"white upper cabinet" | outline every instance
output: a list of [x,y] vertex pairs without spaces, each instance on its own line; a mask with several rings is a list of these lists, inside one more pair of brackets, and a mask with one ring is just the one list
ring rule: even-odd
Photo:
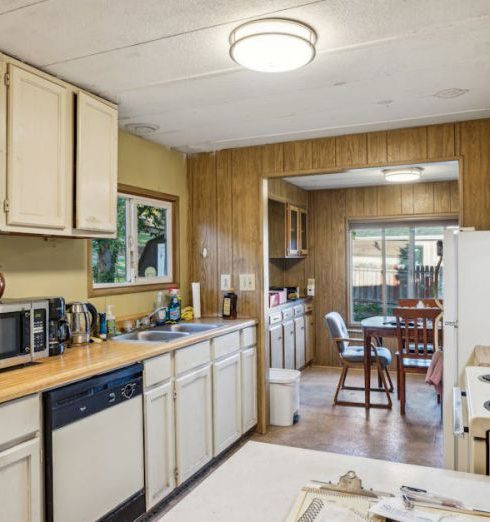
[[116,232],[117,176],[117,110],[105,103],[80,91],[77,97],[77,133],[76,178],[76,229],[112,235]]
[[6,215],[6,225],[27,232],[45,230],[49,233],[69,233],[71,222],[71,206],[69,196],[71,192],[71,165],[67,165],[67,138],[68,90],[61,85],[9,63],[8,70],[7,105],[8,109],[7,126],[7,190],[4,208]]
[[50,236],[115,238],[117,221],[117,143],[118,137],[117,106],[88,93],[64,81],[0,53],[0,232]]

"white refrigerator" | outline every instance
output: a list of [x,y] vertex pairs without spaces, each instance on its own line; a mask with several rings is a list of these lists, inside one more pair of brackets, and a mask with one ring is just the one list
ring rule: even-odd
[[471,361],[471,356],[475,345],[490,345],[490,231],[475,231],[471,229],[450,229],[445,232],[443,256],[444,262],[443,288],[444,306],[444,368],[443,381],[444,385],[443,400],[444,464],[446,468],[467,471],[468,461],[467,451],[468,443],[467,436],[455,438],[453,432],[453,387],[464,387],[464,369]]

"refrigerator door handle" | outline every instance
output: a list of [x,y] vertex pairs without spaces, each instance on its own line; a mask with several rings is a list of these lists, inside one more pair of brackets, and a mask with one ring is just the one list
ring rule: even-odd
[[460,387],[453,387],[453,433],[455,437],[463,437],[465,433],[465,430],[463,418],[462,392]]

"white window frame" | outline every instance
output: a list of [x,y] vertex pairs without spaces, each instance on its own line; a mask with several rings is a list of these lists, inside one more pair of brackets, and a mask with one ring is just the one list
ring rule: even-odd
[[[360,326],[360,321],[354,321],[352,290],[352,241],[351,232],[357,225],[368,228],[378,228],[382,230],[382,273],[383,281],[386,282],[386,270],[385,237],[385,228],[390,227],[434,226],[438,225],[450,227],[451,226],[457,226],[458,220],[458,216],[430,217],[427,216],[418,218],[405,218],[395,219],[379,218],[360,220],[361,219],[348,220],[346,230],[346,249],[347,293],[348,317],[349,325],[356,327]],[[385,284],[383,284],[382,293],[382,302],[383,314],[386,314],[385,289]]]
[[[174,262],[173,255],[174,251],[173,246],[174,242],[173,231],[174,208],[175,202],[157,199],[120,192],[117,197],[127,199],[126,216],[126,275],[127,281],[119,283],[96,283],[93,279],[93,274],[91,270],[92,284],[94,290],[110,289],[170,283],[174,283]],[[147,277],[138,276],[137,230],[137,205],[146,205],[158,208],[165,209],[167,213],[166,225],[167,263],[168,272],[167,276]]]

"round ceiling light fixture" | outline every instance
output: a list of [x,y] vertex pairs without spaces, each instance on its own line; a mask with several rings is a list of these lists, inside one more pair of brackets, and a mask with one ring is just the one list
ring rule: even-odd
[[386,181],[391,182],[397,182],[399,183],[416,181],[420,179],[424,168],[418,167],[411,167],[409,168],[401,168],[387,169],[383,169],[383,173]]
[[310,26],[295,20],[283,18],[265,18],[244,23],[233,30],[229,37],[230,49],[230,56],[235,62],[244,67],[255,71],[275,73],[295,70],[308,64],[314,59],[316,52],[315,46],[317,41],[317,34]]
[[139,122],[135,123],[130,123],[125,125],[125,129],[129,132],[135,134],[139,136],[146,136],[157,132],[160,128],[158,125],[150,123]]

